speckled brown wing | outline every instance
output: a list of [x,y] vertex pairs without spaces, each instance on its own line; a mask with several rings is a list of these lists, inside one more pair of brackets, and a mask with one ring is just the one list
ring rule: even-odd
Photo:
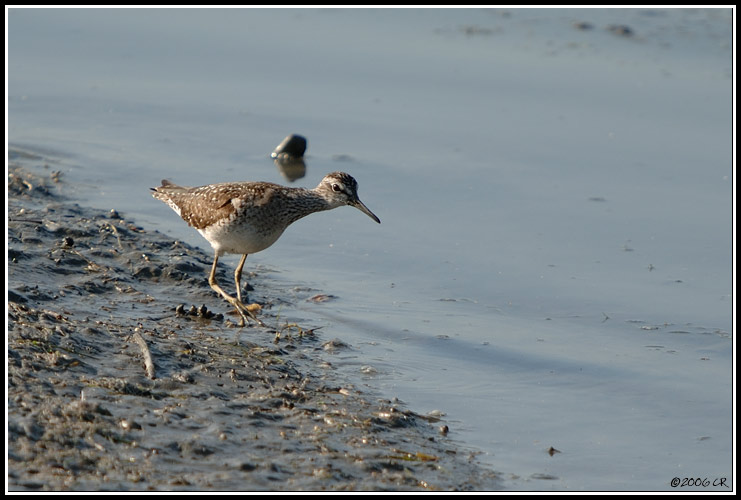
[[174,210],[191,226],[197,229],[203,229],[222,219],[230,218],[241,203],[233,203],[233,200],[244,200],[253,194],[251,189],[245,189],[250,183],[228,183],[216,184],[198,187],[182,187],[163,180],[162,186],[154,189],[154,197],[165,202]]

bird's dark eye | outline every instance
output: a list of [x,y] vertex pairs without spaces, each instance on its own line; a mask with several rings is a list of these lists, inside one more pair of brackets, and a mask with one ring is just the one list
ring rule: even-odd
[[342,190],[341,186],[337,184],[333,184],[332,187],[332,188],[334,192],[338,192],[342,191]]

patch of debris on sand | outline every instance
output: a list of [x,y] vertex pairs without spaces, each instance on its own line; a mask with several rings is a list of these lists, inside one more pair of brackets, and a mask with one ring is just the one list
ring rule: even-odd
[[326,358],[333,355],[311,329],[233,328],[232,319],[189,304],[227,305],[214,296],[205,283],[211,256],[157,232],[146,231],[115,211],[107,212],[79,206],[57,193],[64,177],[39,167],[45,159],[31,152],[10,149],[8,185],[8,352],[8,487],[11,491],[232,490],[487,490],[500,488],[498,475],[479,466],[470,451],[462,451],[440,429],[446,427],[432,417],[416,414],[397,402],[379,400],[339,378]]

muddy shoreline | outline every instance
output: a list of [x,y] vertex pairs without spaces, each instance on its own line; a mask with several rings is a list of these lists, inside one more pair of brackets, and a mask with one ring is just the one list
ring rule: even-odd
[[[472,452],[461,448],[445,432],[446,423],[433,416],[417,414],[398,401],[383,400],[337,375],[331,358],[347,348],[340,331],[314,330],[318,325],[297,325],[273,312],[273,306],[292,299],[287,290],[263,289],[259,274],[245,276],[262,294],[249,297],[263,305],[262,317],[272,328],[238,328],[227,304],[214,295],[205,283],[211,256],[160,233],[142,228],[122,214],[83,207],[60,194],[65,177],[52,171],[41,153],[10,149],[8,185],[8,354],[8,488],[12,491],[107,491],[404,490],[500,490],[501,476],[480,466]],[[230,283],[229,270],[222,266],[220,280]]]

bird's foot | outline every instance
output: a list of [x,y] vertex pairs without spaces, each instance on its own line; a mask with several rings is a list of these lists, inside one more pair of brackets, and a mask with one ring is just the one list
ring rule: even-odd
[[254,321],[259,325],[263,327],[267,326],[259,319],[257,317],[255,313],[260,311],[261,307],[258,303],[246,305],[238,299],[232,298],[228,300],[235,308],[240,316],[240,320],[239,327],[244,327],[250,319]]

